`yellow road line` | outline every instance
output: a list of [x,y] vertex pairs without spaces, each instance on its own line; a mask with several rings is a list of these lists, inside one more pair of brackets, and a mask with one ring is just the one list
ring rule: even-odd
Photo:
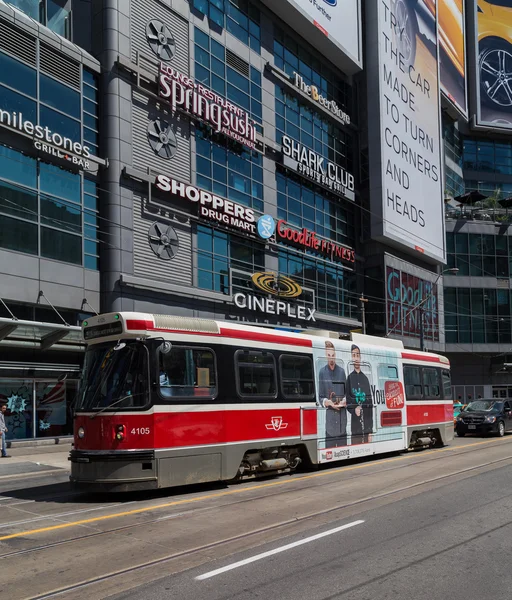
[[[239,487],[221,492],[179,500],[157,505],[140,508],[108,515],[94,517],[82,520],[31,530],[18,532],[0,537],[0,541],[23,537],[37,534],[109,520],[177,506],[194,503],[206,500],[244,493],[251,491],[322,477],[370,467],[382,463],[386,464],[408,458],[411,455],[402,455],[402,456],[375,461],[357,465],[347,466],[292,478],[284,478],[274,482],[270,482],[244,487]],[[455,447],[447,447],[428,451],[421,453],[436,453],[444,451],[451,451],[469,447],[489,444],[498,442],[503,440],[494,440],[473,443]],[[49,519],[53,518],[48,514]]]

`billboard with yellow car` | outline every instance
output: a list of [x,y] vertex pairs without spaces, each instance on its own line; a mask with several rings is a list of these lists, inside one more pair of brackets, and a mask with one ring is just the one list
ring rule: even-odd
[[476,73],[476,78],[473,95],[476,120],[474,124],[477,126],[512,129],[512,0],[472,0],[473,4],[472,21],[472,27],[474,31],[473,60]]

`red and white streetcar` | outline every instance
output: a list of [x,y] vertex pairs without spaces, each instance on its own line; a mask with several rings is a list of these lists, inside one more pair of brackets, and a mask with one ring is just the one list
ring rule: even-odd
[[329,332],[297,333],[227,322],[192,318],[121,312],[92,317],[83,324],[84,337],[88,345],[75,409],[74,448],[71,454],[71,481],[84,489],[124,490],[151,489],[222,480],[295,469],[298,465],[325,463],[418,447],[443,445],[453,440],[453,415],[449,363],[445,357],[430,353],[407,351],[399,341],[354,334],[350,341],[329,337]]

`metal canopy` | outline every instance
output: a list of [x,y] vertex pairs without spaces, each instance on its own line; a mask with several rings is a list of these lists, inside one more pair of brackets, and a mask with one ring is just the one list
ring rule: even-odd
[[8,346],[23,347],[28,347],[43,350],[53,349],[60,350],[80,351],[85,349],[81,327],[61,324],[31,321],[19,320],[8,318],[0,318],[0,348]]

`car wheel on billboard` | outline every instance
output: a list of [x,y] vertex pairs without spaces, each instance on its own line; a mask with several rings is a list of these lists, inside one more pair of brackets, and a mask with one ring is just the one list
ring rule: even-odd
[[481,100],[485,105],[495,108],[506,108],[512,106],[512,45],[501,39],[497,38],[489,38],[480,42],[479,63],[480,89]]
[[399,50],[404,57],[407,64],[414,64],[415,60],[418,29],[418,24],[415,10],[414,9],[415,0],[395,0],[393,7],[393,11],[397,21],[397,25],[395,29],[395,41]]

